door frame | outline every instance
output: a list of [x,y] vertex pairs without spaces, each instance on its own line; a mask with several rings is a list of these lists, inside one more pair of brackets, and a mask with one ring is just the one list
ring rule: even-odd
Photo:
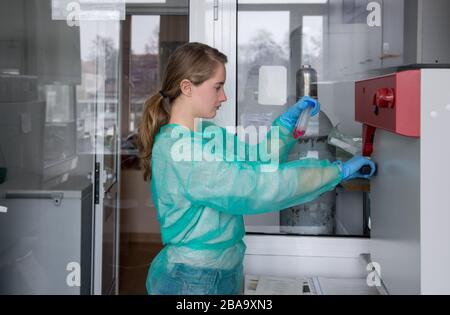
[[[94,239],[93,243],[92,280],[92,294],[96,295],[107,294],[117,294],[119,285],[118,272],[119,274],[119,260],[120,226],[120,167],[118,167],[120,162],[120,149],[121,145],[120,132],[121,128],[120,123],[121,108],[120,107],[122,91],[121,88],[122,66],[119,61],[117,72],[117,106],[115,114],[117,119],[116,124],[116,152],[112,152],[116,160],[114,174],[108,174],[104,167],[104,144],[105,134],[103,133],[104,127],[104,122],[105,102],[96,102],[95,115],[95,149],[93,163],[94,198],[93,229],[93,233]],[[114,220],[113,245],[113,277],[111,285],[106,293],[103,290],[103,233],[104,213],[105,209],[104,200],[115,184],[116,186],[116,192],[113,210]],[[122,51],[119,44],[118,55],[118,60],[121,60]],[[121,42],[121,30],[123,28],[119,25],[119,36],[118,41]],[[99,23],[98,30],[106,26]]]

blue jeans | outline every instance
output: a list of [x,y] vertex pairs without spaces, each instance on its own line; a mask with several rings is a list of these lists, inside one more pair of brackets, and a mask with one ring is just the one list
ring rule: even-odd
[[198,268],[183,264],[175,264],[173,269],[168,273],[160,271],[157,275],[153,275],[149,274],[147,278],[147,290],[149,294],[156,295],[237,295],[241,293],[241,288],[243,280],[243,269],[241,265],[231,270],[222,270],[206,268]]

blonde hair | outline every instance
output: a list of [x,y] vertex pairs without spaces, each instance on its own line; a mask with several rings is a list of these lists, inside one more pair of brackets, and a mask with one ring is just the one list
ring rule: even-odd
[[199,85],[212,77],[219,64],[225,64],[227,61],[227,57],[216,49],[201,43],[191,42],[178,47],[170,57],[161,82],[161,90],[156,92],[146,100],[138,130],[138,143],[140,163],[144,180],[147,181],[151,179],[151,167],[152,149],[155,137],[161,127],[169,122],[172,103],[181,93],[180,84],[182,80],[187,79],[195,85]]

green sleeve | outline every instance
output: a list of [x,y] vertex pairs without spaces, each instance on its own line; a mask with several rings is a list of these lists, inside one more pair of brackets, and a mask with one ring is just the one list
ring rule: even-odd
[[[220,127],[210,122],[205,121],[202,125],[202,133],[207,136],[214,133],[214,129],[219,130],[221,141],[225,141],[223,145],[228,156],[232,156],[234,160],[244,161],[248,162],[275,163],[282,163],[287,161],[289,152],[290,152],[296,142],[292,135],[292,131],[281,123],[279,116],[272,124],[264,139],[258,143],[253,145],[239,139],[235,134],[227,132],[225,128]],[[248,127],[244,132],[248,135],[252,133],[256,136],[256,127],[252,129]],[[227,160],[227,159],[224,155],[224,159]]]
[[307,159],[278,164],[250,163],[239,161],[231,161],[215,160],[211,157],[207,160],[195,161],[183,161],[171,163],[178,178],[177,182],[181,185],[180,190],[192,204],[206,206],[224,212],[232,214],[256,214],[276,211],[313,200],[323,193],[333,189],[341,180],[342,176],[338,167],[326,160]]

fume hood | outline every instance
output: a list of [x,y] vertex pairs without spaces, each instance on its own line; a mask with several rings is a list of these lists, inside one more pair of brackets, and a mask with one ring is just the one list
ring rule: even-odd
[[[365,138],[371,138],[363,126],[367,122],[354,115],[364,106],[370,113],[374,113],[375,90],[364,102],[359,98],[361,86],[379,80],[390,83],[379,88],[388,88],[395,77],[400,87],[405,81],[402,71],[416,71],[420,77],[419,84],[405,88],[421,111],[415,117],[419,122],[421,133],[410,139],[383,126],[376,130],[373,146],[373,160],[379,164],[379,174],[369,182],[350,182],[337,187],[334,193],[332,216],[323,216],[333,227],[304,229],[288,225],[279,213],[245,217],[247,252],[245,258],[245,272],[250,277],[311,277],[367,279],[375,274],[383,280],[377,288],[380,294],[423,293],[449,293],[450,289],[445,283],[450,278],[440,263],[448,264],[446,249],[438,249],[436,243],[450,244],[450,237],[440,222],[448,222],[448,198],[441,188],[450,189],[449,185],[441,181],[437,189],[441,194],[431,194],[430,174],[435,172],[431,156],[441,150],[442,142],[435,141],[441,134],[448,134],[450,96],[441,82],[449,82],[450,54],[449,20],[450,6],[448,1],[363,1],[332,0],[328,1],[223,1],[208,14],[207,1],[191,2],[191,13],[203,19],[191,21],[190,41],[202,41],[218,48],[228,56],[226,90],[228,101],[214,120],[221,126],[269,126],[274,119],[296,101],[296,74],[302,65],[311,65],[318,73],[318,97],[321,104],[321,114],[309,124],[320,132],[340,134],[364,151]],[[324,147],[331,152],[328,156],[321,154],[318,146],[300,140],[291,153],[290,159],[320,156],[333,160],[350,158],[349,153],[324,143]],[[412,103],[399,99],[394,110],[404,109],[400,116],[404,124],[410,125]],[[433,265],[441,271],[440,275],[432,274]],[[310,215],[322,214],[309,207]],[[383,122],[389,123],[393,118],[383,116]],[[440,226],[439,230],[432,232],[432,226]],[[443,169],[444,179],[450,175]],[[380,113],[389,109],[379,108]],[[441,257],[437,263],[433,257]]]

